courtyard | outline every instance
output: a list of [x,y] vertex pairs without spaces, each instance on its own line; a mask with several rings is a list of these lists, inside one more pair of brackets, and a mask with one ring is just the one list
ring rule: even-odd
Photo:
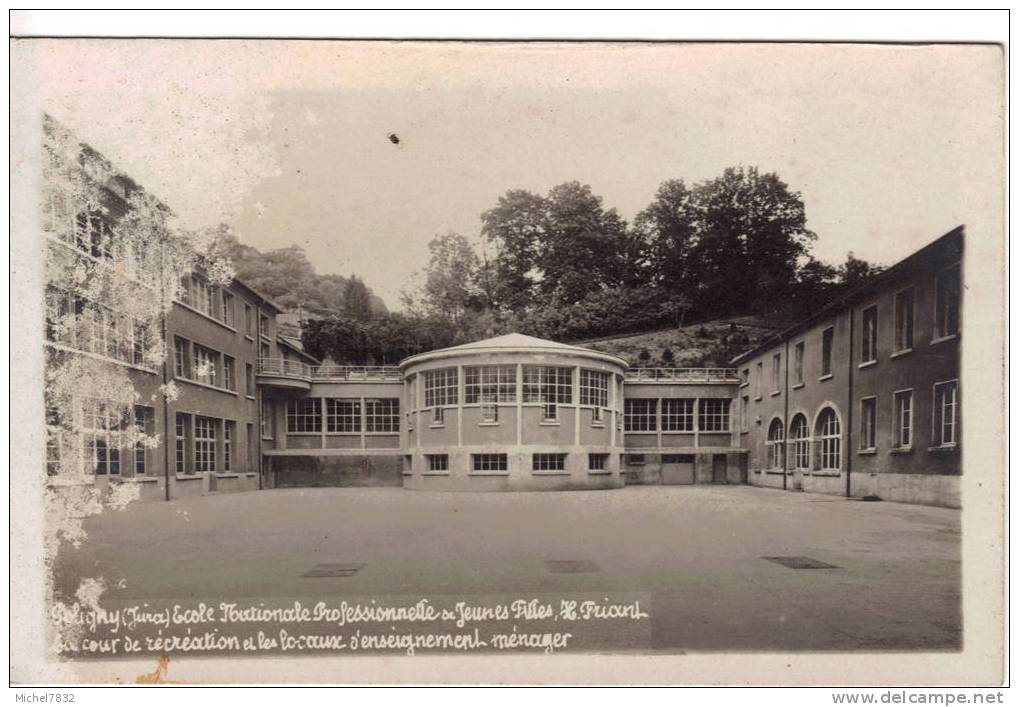
[[[56,567],[56,587],[75,588],[80,577],[103,577],[106,599],[119,602],[236,597],[268,599],[368,597],[538,595],[593,593],[640,595],[651,616],[648,643],[631,648],[664,651],[956,650],[961,646],[960,567],[960,514],[957,510],[788,492],[743,486],[656,486],[604,491],[492,493],[415,492],[399,488],[317,488],[272,490],[137,504],[87,520],[88,538],[80,549],[63,548]],[[800,569],[768,558],[806,558],[823,566]],[[337,565],[355,570],[331,575],[311,570]]]

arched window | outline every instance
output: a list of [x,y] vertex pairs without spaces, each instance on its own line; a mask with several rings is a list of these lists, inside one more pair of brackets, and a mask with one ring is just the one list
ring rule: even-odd
[[823,470],[840,471],[840,462],[841,428],[839,419],[833,408],[827,407],[822,410],[818,416],[815,428],[816,462],[816,468]]
[[806,418],[803,414],[797,414],[792,420],[790,428],[790,435],[793,442],[793,466],[797,469],[808,469],[810,460],[809,445],[809,427]]
[[775,469],[780,469],[784,468],[785,455],[784,454],[784,427],[783,422],[777,418],[772,420],[768,432],[768,436],[766,444],[767,452],[768,468]]

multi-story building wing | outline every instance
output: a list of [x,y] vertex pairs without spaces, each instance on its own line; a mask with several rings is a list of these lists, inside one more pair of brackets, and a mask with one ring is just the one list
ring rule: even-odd
[[961,329],[963,229],[959,227],[828,305],[814,316],[783,331],[732,362],[739,368],[740,446],[749,451],[750,484],[860,497],[875,496],[881,499],[952,506],[959,506],[961,417],[959,367]]

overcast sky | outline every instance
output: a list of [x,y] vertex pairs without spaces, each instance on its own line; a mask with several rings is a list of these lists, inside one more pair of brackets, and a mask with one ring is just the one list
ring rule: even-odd
[[585,182],[629,221],[647,204],[661,181],[680,177],[692,183],[719,175],[726,166],[741,164],[776,172],[805,200],[809,226],[819,237],[813,252],[822,259],[841,262],[848,251],[877,262],[890,263],[963,222],[972,230],[1001,217],[986,214],[1000,203],[993,159],[1000,149],[999,49],[992,47],[804,45],[404,44],[383,43],[28,40],[13,51],[14,97],[31,92],[45,108],[166,202],[190,225],[230,222],[243,241],[264,250],[298,243],[320,273],[357,274],[393,308],[411,273],[425,265],[427,241],[450,230],[476,237],[481,215],[505,190],[522,188],[540,193],[565,180]]

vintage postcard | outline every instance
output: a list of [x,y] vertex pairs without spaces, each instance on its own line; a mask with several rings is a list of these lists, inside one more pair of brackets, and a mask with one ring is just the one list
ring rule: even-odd
[[768,685],[1001,683],[1004,634],[1004,55],[1000,45],[620,42],[450,42],[29,38],[12,40],[12,469],[12,683],[635,683]]

